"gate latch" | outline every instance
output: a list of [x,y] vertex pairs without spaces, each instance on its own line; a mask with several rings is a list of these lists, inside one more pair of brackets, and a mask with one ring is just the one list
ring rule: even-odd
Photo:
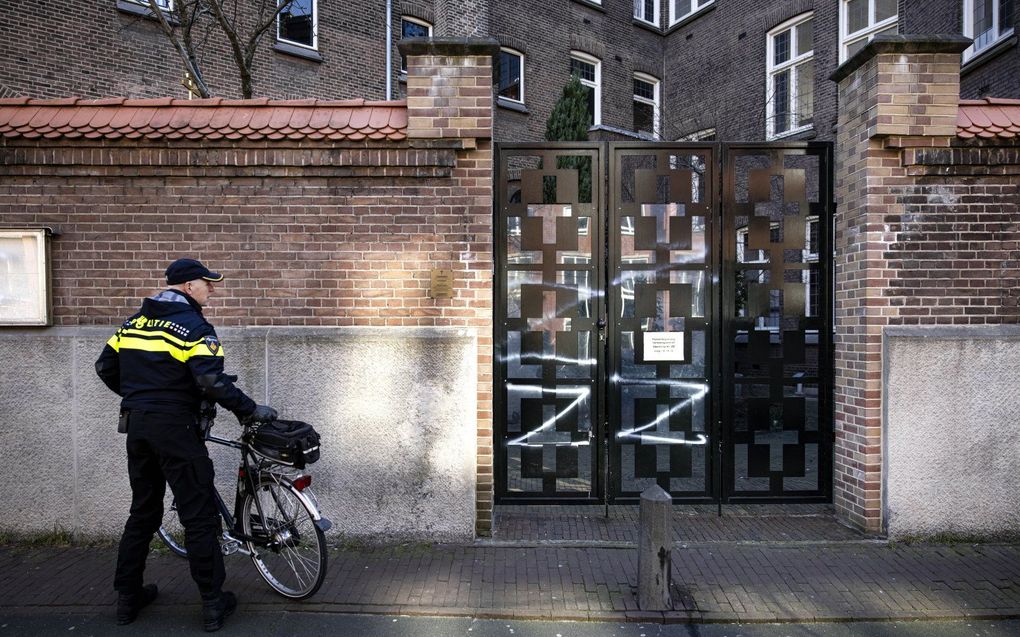
[[600,318],[596,324],[599,334],[599,338],[600,342],[604,342],[606,339],[606,333],[605,329],[607,325],[607,322],[605,318]]

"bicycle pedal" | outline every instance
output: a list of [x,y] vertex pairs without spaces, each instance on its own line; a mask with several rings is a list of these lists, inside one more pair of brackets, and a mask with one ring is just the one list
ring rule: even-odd
[[222,553],[226,556],[232,555],[238,552],[241,546],[241,542],[231,536],[226,532],[224,532],[221,547]]

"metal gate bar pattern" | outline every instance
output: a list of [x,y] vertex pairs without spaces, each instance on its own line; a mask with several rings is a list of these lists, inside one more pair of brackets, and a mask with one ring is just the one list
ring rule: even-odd
[[495,492],[499,502],[621,501],[636,498],[648,485],[659,484],[678,501],[823,501],[831,498],[831,292],[830,285],[831,145],[802,143],[747,145],[636,143],[499,144],[496,192],[497,262]]
[[711,457],[707,446],[712,414],[708,395],[710,362],[713,350],[709,321],[712,300],[713,212],[715,205],[715,156],[712,148],[639,144],[634,147],[612,146],[609,184],[610,203],[609,386],[607,404],[613,431],[609,440],[612,493],[619,497],[635,497],[655,483],[676,497],[695,500],[711,498]]
[[499,208],[496,236],[505,242],[498,267],[502,276],[495,287],[506,309],[501,334],[497,334],[503,371],[500,392],[503,426],[496,466],[497,492],[519,496],[591,500],[600,488],[595,426],[601,392],[598,382],[599,331],[596,322],[604,314],[601,282],[604,277],[604,230],[598,214],[602,198],[601,188],[602,162],[601,147],[589,144],[571,148],[518,148],[501,153]]
[[765,145],[728,148],[723,197],[723,282],[724,332],[723,346],[722,415],[724,442],[724,491],[730,501],[772,498],[814,500],[831,498],[831,382],[831,322],[829,221],[831,194],[831,146],[814,144],[801,147],[788,148]]

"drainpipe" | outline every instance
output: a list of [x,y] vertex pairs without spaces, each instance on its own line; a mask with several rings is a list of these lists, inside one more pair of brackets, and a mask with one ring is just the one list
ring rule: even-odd
[[386,101],[392,100],[392,6],[392,0],[386,0]]

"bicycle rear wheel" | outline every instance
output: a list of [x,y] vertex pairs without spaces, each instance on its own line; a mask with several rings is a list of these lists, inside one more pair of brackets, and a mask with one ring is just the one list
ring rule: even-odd
[[187,557],[187,552],[185,544],[185,533],[177,512],[176,501],[171,498],[169,503],[164,509],[164,513],[162,523],[157,532],[159,539],[175,554],[181,557]]
[[327,557],[324,533],[315,523],[312,511],[306,507],[297,489],[285,480],[269,479],[260,483],[255,493],[246,495],[242,507],[242,526],[245,534],[257,539],[248,543],[252,561],[261,575],[271,587],[284,597],[303,600],[314,594],[322,584],[326,571]]

